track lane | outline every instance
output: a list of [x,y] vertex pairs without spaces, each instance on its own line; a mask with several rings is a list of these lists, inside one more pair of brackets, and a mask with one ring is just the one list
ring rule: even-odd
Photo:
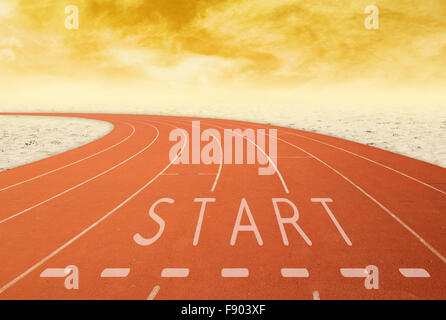
[[[446,233],[446,224],[442,212],[446,212],[446,198],[443,193],[411,179],[392,170],[390,175],[388,168],[377,165],[339,149],[334,149],[330,146],[317,144],[308,139],[299,139],[300,135],[292,139],[288,136],[281,139],[286,143],[293,141],[296,148],[304,148],[333,170],[361,189],[373,201],[383,208],[389,215],[396,215],[395,219],[406,229],[422,242],[427,241],[426,245],[445,263],[446,244],[444,240]],[[427,165],[425,171],[427,175],[436,174],[438,179],[446,181],[446,170],[438,171],[440,167]],[[423,162],[413,160],[418,165]],[[289,132],[282,129],[285,134]],[[433,174],[428,170],[434,170]]]
[[[66,239],[67,235],[72,234],[86,224],[91,223],[101,214],[101,207],[107,207],[124,196],[132,188],[134,183],[144,178],[145,174],[138,177],[138,171],[134,170],[134,162],[139,160],[140,165],[144,165],[138,156],[122,166],[95,180],[58,198],[32,210],[32,214],[21,216],[10,222],[0,225],[2,245],[0,252],[3,261],[16,261],[15,268],[12,264],[10,269],[3,267],[0,276],[2,281],[10,275],[8,271],[16,274],[22,263],[30,264],[41,256],[56,244]],[[155,133],[152,127],[146,126],[146,135],[139,138],[146,145],[154,141]],[[78,202],[80,198],[87,203],[85,207]],[[28,253],[23,256],[15,257],[17,252]],[[113,190],[114,198],[109,197],[109,190]]]
[[[286,176],[291,195],[286,194],[274,178],[257,176],[255,167],[226,166],[214,195],[208,191],[212,181],[206,176],[190,175],[162,176],[147,190],[136,197],[109,219],[51,260],[51,266],[65,266],[80,261],[81,280],[84,285],[78,292],[71,292],[63,289],[61,281],[39,279],[37,270],[4,293],[10,297],[20,297],[26,289],[27,297],[70,298],[133,298],[146,299],[154,287],[159,286],[156,298],[230,298],[311,299],[317,290],[322,298],[432,298],[444,296],[444,267],[433,259],[424,247],[416,243],[390,220],[386,219],[375,205],[364,200],[362,195],[331,171],[321,168],[320,163],[308,158],[293,158],[297,151],[289,146],[279,145],[279,166]],[[283,246],[271,202],[271,196],[290,198],[299,207],[301,228],[312,238],[313,244],[309,248],[293,229],[288,230],[290,246]],[[166,221],[166,231],[158,242],[148,247],[141,247],[131,242],[136,231],[151,236],[157,231],[157,225],[146,217],[149,205],[165,195],[174,194],[176,203],[171,208],[169,204],[159,207],[160,214]],[[252,233],[240,233],[236,246],[230,246],[229,240],[240,200],[244,194],[263,238],[264,246],[258,246]],[[374,263],[380,266],[382,289],[377,292],[365,290],[360,279],[343,279],[339,271],[339,267],[361,267]],[[351,239],[353,246],[348,246],[321,206],[311,202],[313,197],[331,197],[335,201],[329,206]],[[192,201],[195,196],[217,198],[217,202],[208,204],[198,245],[194,248],[192,241],[200,206]],[[399,264],[403,267],[425,267],[432,274],[430,279],[410,281],[403,279],[396,268]],[[126,279],[102,279],[98,277],[102,269],[108,267],[124,267],[130,265],[132,270]],[[311,276],[307,279],[283,279],[280,275],[281,267],[307,267]],[[219,276],[222,267],[247,267],[251,273],[248,278],[224,279]],[[189,278],[160,278],[161,270],[166,267],[190,267]],[[175,169],[193,172],[210,169],[203,166],[189,166],[189,168]],[[217,122],[227,128],[227,123]]]
[[[0,193],[0,201],[5,202],[0,215],[0,225],[7,222],[40,206],[80,187],[106,174],[129,161],[140,153],[146,150],[150,146],[140,140],[146,135],[146,125],[140,126],[139,131],[135,138],[121,148],[118,148],[88,162],[80,164],[75,167],[67,168],[61,172],[55,172],[50,176],[45,177],[41,180],[30,181],[26,185],[22,185],[20,188],[7,190],[6,192]],[[156,131],[157,129],[149,126],[149,129]],[[159,134],[155,132],[156,136]]]

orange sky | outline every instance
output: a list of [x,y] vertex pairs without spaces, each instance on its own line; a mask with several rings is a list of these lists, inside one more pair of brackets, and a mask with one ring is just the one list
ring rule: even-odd
[[[227,103],[264,101],[265,89],[281,102],[298,103],[303,94],[311,101],[327,99],[320,96],[320,88],[335,93],[341,99],[352,100],[355,92],[364,92],[358,100],[365,99],[370,92],[401,92],[400,101],[412,101],[413,93],[423,102],[423,93],[428,92],[441,100],[446,78],[446,1],[440,0],[230,0],[0,0],[0,103],[13,106],[27,104],[30,108],[48,103],[71,104],[106,103],[127,104],[143,100],[149,103],[181,104],[183,100],[191,103],[204,100],[208,103],[221,102]],[[364,7],[375,3],[380,9],[380,30],[367,30],[364,26]],[[64,26],[65,16],[64,9],[69,3],[79,6],[80,30],[67,30]]]

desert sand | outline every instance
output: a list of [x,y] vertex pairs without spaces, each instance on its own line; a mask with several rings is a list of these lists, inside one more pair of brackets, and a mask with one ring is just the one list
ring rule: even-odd
[[91,142],[107,134],[113,129],[113,125],[107,122],[77,118],[51,117],[17,116],[0,116],[0,171],[6,170],[58,154]]

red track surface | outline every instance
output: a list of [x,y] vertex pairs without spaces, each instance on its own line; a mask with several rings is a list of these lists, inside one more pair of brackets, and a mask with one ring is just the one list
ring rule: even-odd
[[[191,118],[125,115],[65,115],[110,121],[115,129],[103,138],[65,153],[0,173],[0,299],[146,299],[150,296],[156,299],[311,299],[319,297],[323,299],[446,299],[446,169],[364,145],[318,134],[277,127],[278,131],[278,168],[290,193],[277,175],[259,176],[255,165],[171,165],[168,154],[173,143],[167,138],[175,126],[191,131]],[[312,242],[310,247],[292,225],[285,225],[289,246],[284,245],[271,198],[287,198],[300,210],[298,224]],[[246,199],[264,244],[260,247],[253,232],[240,231],[233,247],[230,241],[242,197]],[[372,264],[379,268],[379,289],[365,289],[364,278],[348,278],[341,275],[340,268],[363,268]],[[63,278],[48,278],[39,276],[48,268],[63,268],[70,265],[78,266],[79,274],[79,290],[66,290]],[[147,238],[154,237],[160,226],[149,217],[149,209],[158,199],[173,198],[174,204],[162,203],[155,210],[165,222],[164,232],[156,242],[148,246],[139,245],[132,239],[137,232]],[[217,119],[200,119],[202,128],[274,128],[266,125]],[[192,245],[202,203],[194,202],[194,198],[216,198],[215,203],[207,203],[198,244]],[[351,242],[350,247],[320,203],[312,202],[311,198],[332,198],[328,206]],[[247,268],[250,276],[241,278],[221,277],[222,268]],[[188,277],[172,278],[161,276],[164,268],[189,268]],[[105,278],[100,275],[107,268],[129,268],[128,277]],[[282,277],[281,268],[306,268],[309,277]],[[399,268],[424,269],[431,277],[416,278],[404,277]],[[290,217],[293,213],[289,206],[280,203],[281,216]],[[245,215],[241,224],[250,223]]]

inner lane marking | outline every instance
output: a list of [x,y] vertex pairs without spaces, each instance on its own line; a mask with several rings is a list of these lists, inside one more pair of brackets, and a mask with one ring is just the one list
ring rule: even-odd
[[249,277],[249,270],[246,268],[223,268],[221,271],[221,276],[224,277]]
[[281,271],[281,275],[286,278],[307,278],[309,277],[309,273],[307,269],[305,268],[282,268]]
[[363,268],[341,268],[340,270],[341,274],[345,277],[352,277],[356,278],[361,277],[367,277],[369,274],[367,270]]
[[130,272],[130,268],[107,268],[103,270],[101,274],[101,277],[126,277],[128,276]]
[[273,159],[297,159],[312,158],[309,156],[281,156],[277,157],[270,157]]
[[164,268],[161,273],[161,277],[188,277],[189,273],[189,268]]
[[399,271],[404,277],[411,278],[429,278],[430,276],[430,275],[425,269],[421,268],[400,268]]
[[154,300],[156,296],[160,289],[160,286],[156,285],[152,290],[147,299],[148,300]]

